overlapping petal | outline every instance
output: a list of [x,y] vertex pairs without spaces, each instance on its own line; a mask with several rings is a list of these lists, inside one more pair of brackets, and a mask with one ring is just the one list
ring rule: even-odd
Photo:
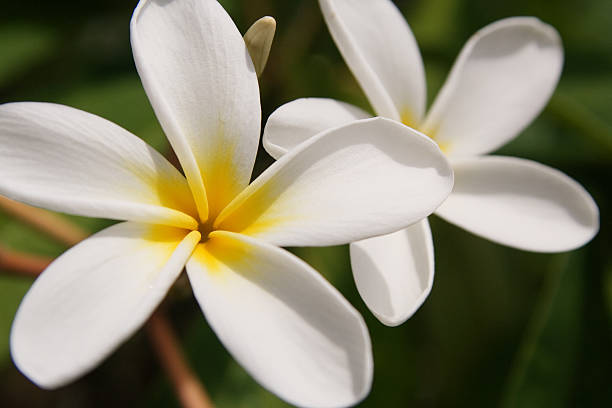
[[249,183],[259,139],[261,115],[257,77],[245,43],[230,17],[216,0],[142,0],[135,10],[131,25],[131,38],[135,62],[146,91],[160,122],[179,158],[194,195],[202,221],[214,216],[240,191]]
[[67,383],[93,368],[139,328],[162,300],[184,266],[200,238],[200,234],[176,228],[127,222],[115,225],[96,234],[69,250],[53,262],[34,283],[22,302],[16,315],[11,334],[11,353],[16,366],[36,384],[45,388],[54,388]]
[[382,118],[373,118],[354,122],[322,133],[301,144],[272,165],[233,201],[221,214],[215,223],[215,228],[246,234],[280,246],[319,246],[341,244],[392,232],[409,225],[429,215],[447,196],[452,188],[453,178],[450,166],[436,144],[425,136],[397,122]]
[[376,317],[388,326],[396,326],[404,322],[416,312],[430,292],[433,284],[434,272],[434,256],[433,243],[428,221],[425,219],[407,228],[394,233],[351,243],[350,247],[351,265],[357,288],[365,303]]
[[445,152],[454,157],[484,154],[492,151],[509,141],[527,126],[541,111],[554,91],[562,69],[563,55],[561,41],[557,32],[554,28],[533,17],[516,17],[498,21],[480,30],[466,44],[456,61],[447,80],[435,101],[423,125],[418,128],[445,147]]
[[341,53],[378,115],[401,121],[414,127],[420,121],[425,109],[426,89],[423,65],[418,46],[408,25],[399,11],[390,0],[319,0],[326,23]]
[[45,103],[13,103],[0,106],[0,194],[29,204],[54,210],[78,215],[165,224],[189,228],[197,227],[195,206],[185,179],[166,159],[140,139],[114,124],[97,116],[65,106]]
[[277,160],[288,151],[291,150],[304,141],[317,134],[326,130],[353,122],[353,121],[370,117],[371,115],[359,108],[350,104],[326,98],[302,98],[290,102],[281,106],[270,115],[266,123],[263,136],[263,145],[267,152]]
[[497,156],[487,156],[454,161],[455,185],[453,192],[435,214],[469,231],[493,241],[520,249],[542,252],[555,252],[571,250],[586,243],[597,233],[599,226],[598,208],[590,195],[575,181],[559,171],[535,162],[523,159]]
[[225,346],[242,366],[262,385],[293,405],[313,407],[334,407],[351,405],[362,399],[369,391],[372,377],[372,361],[370,341],[366,326],[358,312],[326,281],[308,265],[286,251],[239,234],[219,231],[212,233],[208,241],[198,246],[186,268],[196,297],[209,323]]

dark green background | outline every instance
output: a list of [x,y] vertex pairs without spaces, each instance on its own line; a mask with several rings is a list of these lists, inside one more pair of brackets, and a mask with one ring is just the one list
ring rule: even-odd
[[[559,87],[541,117],[499,153],[536,160],[564,171],[584,185],[597,201],[601,212],[601,232],[589,245],[572,253],[552,255],[534,254],[495,245],[432,217],[437,262],[435,282],[430,296],[413,318],[398,328],[383,327],[366,309],[353,284],[346,247],[294,250],[339,288],[364,315],[372,335],[376,372],[371,394],[360,407],[612,407],[612,388],[610,380],[612,333],[612,242],[609,213],[612,146],[612,0],[509,1],[467,0],[397,1],[412,28],[425,58],[430,103],[464,42],[479,28],[502,17],[533,14],[556,27],[563,38],[566,56],[564,71]],[[27,100],[63,103],[92,112],[118,123],[166,153],[168,146],[145,96],[134,67],[129,44],[129,19],[137,1],[111,0],[96,2],[59,0],[20,2],[1,0],[0,9],[0,103]],[[260,16],[273,15],[279,26],[268,66],[261,80],[263,120],[279,105],[302,96],[324,96],[348,101],[369,109],[366,100],[333,44],[315,0],[222,0],[242,33]],[[95,371],[69,386],[52,392],[37,389],[14,368],[8,354],[8,333],[16,307],[32,281],[1,275],[0,280],[0,407],[104,407],[131,406],[172,407],[178,404],[143,332],[136,335]],[[166,305],[192,364],[219,407],[280,407],[284,404],[256,384],[229,356],[206,324],[185,280],[180,280]],[[66,248],[0,212],[0,242],[7,247],[56,257]],[[92,232],[110,224],[106,221],[71,217]],[[261,150],[257,172],[272,162]]]

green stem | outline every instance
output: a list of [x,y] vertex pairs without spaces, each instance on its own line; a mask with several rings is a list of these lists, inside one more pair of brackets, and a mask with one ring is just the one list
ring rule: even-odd
[[513,362],[500,405],[501,408],[512,408],[516,406],[516,397],[524,381],[529,366],[532,361],[540,339],[550,317],[555,299],[559,291],[560,284],[567,269],[570,255],[567,254],[557,256],[553,262],[540,296],[531,319],[525,331],[522,343]]

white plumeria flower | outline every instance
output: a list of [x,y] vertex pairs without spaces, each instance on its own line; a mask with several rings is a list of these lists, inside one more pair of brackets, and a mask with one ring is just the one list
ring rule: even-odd
[[[537,116],[549,99],[558,81],[562,67],[563,53],[559,36],[555,29],[535,18],[523,17],[500,20],[480,30],[467,43],[459,55],[444,86],[429,111],[425,115],[426,89],[423,65],[417,44],[409,27],[399,11],[390,0],[319,0],[328,27],[341,53],[378,115],[398,121],[419,130],[436,141],[451,160],[456,180],[453,193],[435,213],[442,218],[484,238],[519,249],[541,252],[554,252],[570,250],[585,244],[595,235],[599,227],[598,209],[592,198],[578,183],[555,169],[524,159],[487,155],[516,136]],[[393,234],[350,244],[351,262],[357,287],[365,302],[374,314],[386,325],[399,325],[415,312],[430,292],[434,273],[434,260],[432,238],[427,219]],[[266,150],[276,159],[321,130],[371,116],[357,107],[330,99],[310,98],[293,101],[281,107],[268,119],[263,139]]]
[[144,0],[136,7],[131,24],[131,40],[137,68],[153,108],[180,161],[186,177],[180,174],[166,159],[136,136],[97,116],[65,106],[41,103],[13,103],[0,106],[0,194],[29,204],[74,214],[124,220],[81,242],[54,261],[34,283],[17,312],[11,334],[11,352],[18,369],[42,388],[56,388],[88,372],[137,330],[154,311],[184,267],[205,317],[232,356],[262,385],[294,405],[321,407],[348,406],[365,397],[372,381],[372,356],[368,331],[359,313],[326,281],[307,264],[277,246],[336,245],[391,232],[429,215],[452,190],[452,169],[434,142],[410,129],[388,119],[370,119],[325,131],[285,156],[249,185],[260,132],[260,107],[257,77],[244,41],[229,16],[215,0]]

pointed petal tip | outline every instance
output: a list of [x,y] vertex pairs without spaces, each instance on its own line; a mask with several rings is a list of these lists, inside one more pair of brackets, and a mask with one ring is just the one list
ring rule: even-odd
[[271,16],[265,16],[256,21],[260,24],[263,24],[270,28],[274,27],[275,29],[277,24],[275,19]]
[[513,27],[523,27],[531,29],[534,33],[547,37],[551,44],[559,47],[559,51],[563,53],[561,36],[558,30],[550,24],[534,16],[518,16],[514,17],[510,17],[498,20],[484,27],[477,32],[470,41],[475,41],[482,36],[486,35],[500,29],[503,29]]
[[372,314],[384,325],[390,327],[397,327],[403,324],[414,316],[424,303],[431,292],[433,284],[433,279],[420,295],[411,301],[411,305],[405,309],[392,314],[382,314],[372,310]]
[[34,368],[29,362],[30,358],[23,356],[27,351],[22,351],[18,345],[20,342],[11,329],[10,342],[10,356],[17,370],[31,382],[38,387],[47,391],[52,391],[67,385],[79,377],[78,375],[70,376],[64,376],[49,372],[40,367]]
[[474,234],[497,243],[525,251],[548,253],[564,252],[576,249],[591,241],[599,229],[599,209],[593,198],[583,186],[561,171],[533,161],[514,157],[498,156],[484,156],[476,158],[454,160],[453,164],[458,181],[453,192],[436,212],[440,217]]
[[428,220],[425,219],[402,230],[389,234],[351,243],[350,248],[351,265],[355,282],[359,293],[371,312],[386,326],[397,326],[405,322],[420,308],[432,289],[434,276],[434,247]]

